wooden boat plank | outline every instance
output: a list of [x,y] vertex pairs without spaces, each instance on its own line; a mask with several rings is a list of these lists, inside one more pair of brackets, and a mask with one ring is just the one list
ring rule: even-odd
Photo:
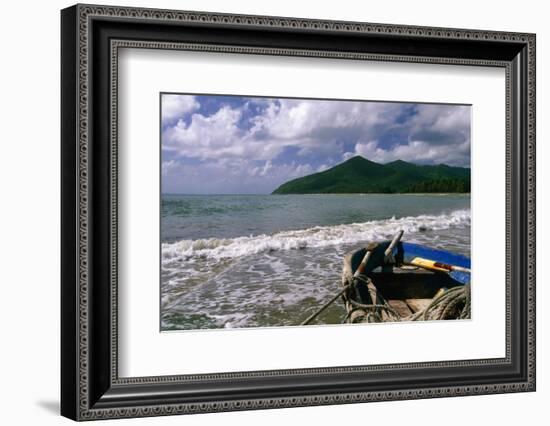
[[400,300],[394,300],[396,299],[392,300],[388,300],[389,305],[403,318],[407,317],[412,314],[412,312],[409,307],[404,301]]
[[406,299],[405,301],[408,307],[415,313],[424,309],[432,302],[432,299]]

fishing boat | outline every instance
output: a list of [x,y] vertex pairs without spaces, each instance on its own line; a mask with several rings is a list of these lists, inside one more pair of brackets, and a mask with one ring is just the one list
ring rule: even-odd
[[344,322],[348,323],[464,319],[470,319],[470,259],[462,255],[421,245],[400,241],[404,231],[400,231],[391,241],[383,241],[370,244],[345,256],[342,275],[342,287],[340,292],[347,313]]

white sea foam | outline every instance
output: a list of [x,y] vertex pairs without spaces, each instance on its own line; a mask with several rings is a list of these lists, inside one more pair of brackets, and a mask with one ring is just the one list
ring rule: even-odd
[[183,240],[173,243],[162,244],[162,253],[163,263],[170,263],[176,260],[210,259],[215,260],[236,258],[254,254],[283,250],[296,250],[308,248],[314,248],[353,243],[363,241],[372,241],[389,238],[402,228],[406,234],[415,234],[427,231],[447,229],[454,227],[461,228],[470,226],[471,211],[468,209],[455,211],[449,214],[437,215],[423,215],[412,217],[395,218],[358,223],[329,226],[318,226],[301,230],[285,231],[269,235],[246,236],[234,238],[222,239],[215,238],[192,240]]

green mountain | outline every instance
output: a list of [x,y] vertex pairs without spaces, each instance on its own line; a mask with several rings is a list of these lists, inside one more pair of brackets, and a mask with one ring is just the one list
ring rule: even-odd
[[465,193],[470,192],[470,168],[453,167],[442,164],[433,166],[425,165],[418,165],[399,160],[385,164],[380,164],[366,159],[360,156],[356,156],[340,164],[322,172],[316,173],[289,181],[278,187],[272,194],[303,194],[326,193],[455,193]]

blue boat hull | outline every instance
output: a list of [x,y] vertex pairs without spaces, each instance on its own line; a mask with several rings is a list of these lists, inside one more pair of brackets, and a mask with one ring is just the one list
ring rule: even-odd
[[[392,252],[397,265],[406,264],[410,264],[413,259],[418,257],[436,262],[471,269],[471,264],[470,258],[459,254],[444,250],[436,249],[422,245],[404,242],[399,242]],[[365,269],[365,274],[370,275],[375,269],[386,266],[386,260],[385,251],[390,244],[390,241],[385,241],[377,244],[372,253]],[[452,271],[448,275],[460,284],[468,284],[470,281],[470,273],[464,272]],[[354,271],[358,266],[367,250],[363,248],[355,252],[352,259],[352,266]]]
[[[410,263],[415,257],[419,257],[442,263],[461,267],[471,269],[471,261],[469,257],[443,250],[436,249],[421,245],[404,242],[401,244],[403,252],[403,259],[404,263]],[[470,282],[470,273],[455,271],[448,273],[452,278],[462,284],[466,284]]]

